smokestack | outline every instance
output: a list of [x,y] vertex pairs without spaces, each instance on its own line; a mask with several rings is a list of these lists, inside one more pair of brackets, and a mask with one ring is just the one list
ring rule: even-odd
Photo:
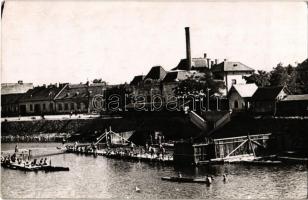
[[218,62],[218,59],[215,59],[215,63],[217,66]]
[[214,61],[211,61],[211,68],[214,64]]
[[185,27],[186,43],[186,52],[187,66],[187,70],[191,70],[191,56],[190,41],[190,34],[189,27]]
[[204,58],[207,58],[207,54],[205,52],[204,54]]

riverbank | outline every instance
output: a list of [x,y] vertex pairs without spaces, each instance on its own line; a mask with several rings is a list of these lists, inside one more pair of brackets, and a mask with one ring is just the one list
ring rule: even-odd
[[98,137],[107,129],[111,127],[113,131],[118,132],[135,131],[134,135],[131,139],[136,143],[144,143],[149,134],[153,134],[157,131],[163,132],[166,139],[177,140],[177,139],[194,137],[200,134],[200,130],[195,125],[191,123],[187,115],[183,113],[160,113],[145,113],[133,115],[125,115],[121,117],[117,116],[111,117],[79,118],[51,119],[47,120],[47,119],[19,121],[5,121],[1,122],[2,134],[4,136],[28,136],[36,134],[64,133],[72,135],[74,140],[92,142]]

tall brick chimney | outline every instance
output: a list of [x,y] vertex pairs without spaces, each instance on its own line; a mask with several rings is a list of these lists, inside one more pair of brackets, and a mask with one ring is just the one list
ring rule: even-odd
[[191,55],[190,40],[190,34],[189,27],[185,27],[186,43],[186,52],[187,66],[187,70],[191,70]]

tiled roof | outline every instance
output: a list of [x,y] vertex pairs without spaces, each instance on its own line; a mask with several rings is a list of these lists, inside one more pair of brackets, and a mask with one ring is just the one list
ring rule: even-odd
[[13,104],[18,103],[18,100],[25,94],[23,93],[17,93],[15,94],[9,94],[1,95],[1,105]]
[[232,86],[239,94],[240,96],[244,98],[251,97],[252,97],[254,93],[255,93],[258,88],[256,84],[252,83],[250,84],[237,84]]
[[66,85],[67,84],[60,84],[59,88],[55,85],[51,85],[47,87],[43,86],[36,87],[32,89],[28,90],[28,92],[24,94],[22,98],[21,96],[20,102],[39,101],[50,100],[54,98]]
[[271,100],[275,100],[281,91],[282,91],[284,87],[282,86],[278,86],[276,87],[268,87],[258,88],[252,97],[254,100],[255,101],[262,101]]
[[282,101],[308,101],[308,94],[304,94],[300,95],[289,95],[285,97]]
[[241,71],[245,71],[252,72],[255,70],[247,66],[240,62],[235,62],[225,61],[223,62],[222,62],[213,66],[212,66],[211,70],[214,72],[228,72]]
[[137,85],[141,82],[143,81],[145,76],[143,75],[138,75],[137,77],[136,75],[130,83],[130,85]]
[[87,98],[89,94],[91,98],[92,97],[98,94],[103,94],[106,87],[101,85],[99,86],[92,85],[88,86],[85,84],[70,84],[63,90],[62,90],[60,94],[54,99],[58,100],[73,99],[78,99]]
[[144,79],[147,80],[145,79],[159,80],[163,80],[167,73],[161,66],[155,66],[151,68],[151,69]]
[[28,90],[33,88],[33,83],[2,83],[1,86],[1,94],[9,94],[22,93],[26,93]]
[[163,82],[172,82],[179,81],[187,79],[187,78],[189,75],[190,74],[186,71],[171,71],[170,73],[169,71],[163,80]]
[[[197,69],[204,68],[208,68],[208,64],[206,58],[192,58],[192,70]],[[181,60],[177,66],[178,67],[176,67],[171,70],[187,70],[187,59],[181,59]]]

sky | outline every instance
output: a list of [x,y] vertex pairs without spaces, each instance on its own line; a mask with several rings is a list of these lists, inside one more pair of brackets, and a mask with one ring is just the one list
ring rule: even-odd
[[1,71],[1,82],[6,83],[21,81],[37,84],[45,84],[63,82],[76,83],[90,81],[96,78],[101,78],[111,84],[130,82],[135,75],[146,75],[152,66],[160,65],[169,70],[176,66],[182,58],[185,58],[185,34],[184,27],[190,27],[192,57],[202,57],[205,52],[212,59],[239,61],[257,70],[270,70],[280,62],[293,65],[297,62],[302,62],[307,57],[307,4],[303,2],[204,2],[200,1],[190,2],[162,1],[158,2],[114,1],[32,1],[27,1],[6,1],[3,14],[1,33],[2,38]]

